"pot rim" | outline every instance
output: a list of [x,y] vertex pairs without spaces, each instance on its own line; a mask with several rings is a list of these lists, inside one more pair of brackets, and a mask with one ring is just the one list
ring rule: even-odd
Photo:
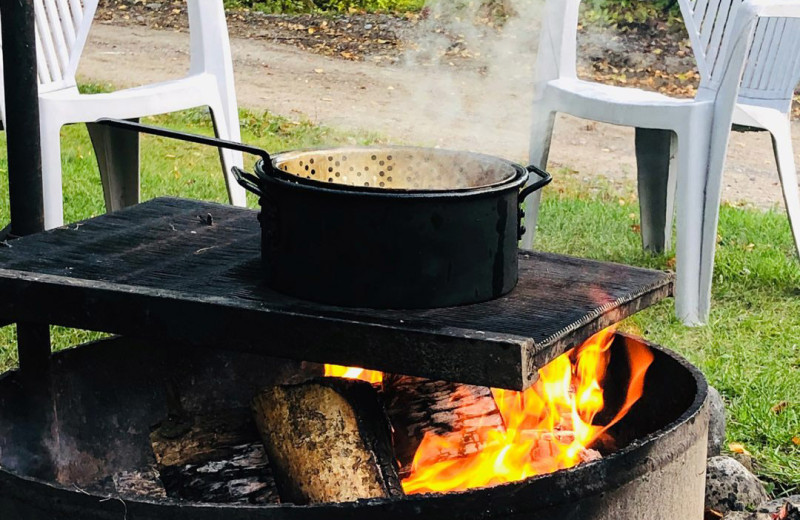
[[[272,167],[269,172],[265,171],[263,158],[255,164],[255,173],[261,182],[278,182],[284,185],[330,194],[371,196],[383,198],[442,198],[474,196],[501,192],[513,188],[518,189],[528,182],[530,175],[528,169],[517,163],[486,154],[445,149],[407,146],[368,146],[364,147],[350,147],[309,149],[286,151],[272,155]],[[324,152],[339,153],[350,150],[360,152],[375,150],[409,151],[418,150],[435,150],[443,153],[466,154],[476,158],[482,158],[506,164],[516,171],[515,175],[498,182],[477,187],[445,189],[403,189],[345,185],[302,177],[279,170],[275,165],[284,155],[311,152],[323,153]]]

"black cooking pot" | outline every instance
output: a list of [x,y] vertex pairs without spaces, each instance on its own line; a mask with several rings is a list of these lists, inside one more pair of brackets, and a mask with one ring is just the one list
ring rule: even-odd
[[[495,298],[512,291],[518,280],[517,244],[523,233],[521,204],[526,197],[550,183],[551,175],[532,166],[525,167],[496,158],[473,153],[410,147],[354,148],[289,152],[272,157],[265,151],[245,145],[117,120],[102,120],[103,124],[257,154],[261,157],[253,175],[234,167],[233,171],[240,184],[261,198],[262,257],[267,284],[276,290],[305,299],[342,306],[381,308],[432,308],[474,303]],[[525,187],[531,174],[537,175],[536,181]]]

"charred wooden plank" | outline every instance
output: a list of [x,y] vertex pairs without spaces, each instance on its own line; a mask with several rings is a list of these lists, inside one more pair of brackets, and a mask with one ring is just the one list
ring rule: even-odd
[[277,492],[268,461],[260,440],[252,415],[247,408],[223,410],[193,416],[173,413],[150,434],[151,444],[157,463],[161,480],[168,496],[197,502],[218,503],[264,504],[277,502]]
[[424,436],[429,433],[444,436],[456,433],[453,449],[440,453],[440,460],[456,459],[478,451],[483,447],[488,430],[504,428],[504,422],[489,388],[442,381],[434,381],[410,376],[385,374],[383,382],[383,390],[387,410],[393,429],[393,439],[397,458],[401,466],[401,476],[408,473],[415,454]]
[[395,497],[403,494],[392,449],[388,420],[376,390],[369,383],[336,378],[321,378],[297,385],[276,386],[265,390],[254,398],[253,406],[258,427],[263,439],[282,501],[303,504],[355,501],[359,499]]
[[[537,369],[600,330],[670,295],[674,277],[669,273],[544,253],[521,251],[519,257],[519,285],[508,295],[488,302],[454,308],[419,310],[378,310],[342,308],[298,300],[265,288],[260,263],[260,228],[254,211],[197,201],[162,198],[92,220],[13,241],[13,248],[0,249],[0,320],[54,324],[199,346],[222,345],[226,348],[295,359],[369,368],[386,372],[518,390],[528,388],[537,378]],[[213,214],[214,226],[204,225],[196,216]]]

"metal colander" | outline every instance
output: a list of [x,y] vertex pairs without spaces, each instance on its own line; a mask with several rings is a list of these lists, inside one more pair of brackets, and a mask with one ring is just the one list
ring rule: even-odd
[[356,187],[381,188],[396,190],[412,190],[441,191],[477,189],[499,185],[513,180],[519,172],[513,163],[500,159],[473,153],[426,148],[404,147],[360,148],[353,147],[323,150],[288,152],[273,156],[273,165],[276,170],[308,180]]

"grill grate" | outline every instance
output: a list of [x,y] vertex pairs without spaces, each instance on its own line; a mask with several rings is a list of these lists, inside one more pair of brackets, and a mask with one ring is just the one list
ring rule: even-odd
[[260,281],[260,231],[255,211],[191,200],[160,198],[126,210],[14,241],[11,248],[0,249],[0,321],[44,322],[138,337],[264,353],[279,357],[350,365],[418,376],[515,389],[525,388],[535,381],[537,369],[600,330],[672,294],[673,275],[634,267],[542,253],[520,252],[520,283],[510,294],[497,300],[461,307],[420,310],[378,310],[341,308],[301,300],[273,292]]

